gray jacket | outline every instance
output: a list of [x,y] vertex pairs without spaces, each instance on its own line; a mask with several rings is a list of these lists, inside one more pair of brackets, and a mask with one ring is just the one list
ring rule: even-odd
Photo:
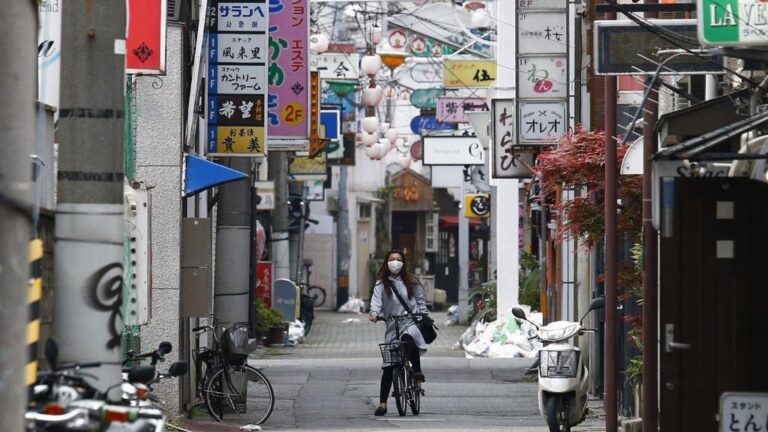
[[[377,281],[371,300],[370,313],[376,313],[382,317],[387,317],[393,315],[401,315],[407,312],[394,293],[390,297],[386,295],[382,281]],[[397,289],[403,299],[408,305],[413,313],[428,313],[425,300],[425,295],[423,287],[419,283],[414,289],[414,294],[413,298],[408,298],[407,293],[407,289],[403,281],[399,278],[390,278],[391,285],[393,289]],[[414,323],[412,319],[400,321],[400,328],[401,334],[408,333],[414,340],[416,345],[420,350],[422,354],[426,351],[427,346],[420,332]],[[393,343],[396,339],[396,334],[395,321],[386,321],[385,343]]]

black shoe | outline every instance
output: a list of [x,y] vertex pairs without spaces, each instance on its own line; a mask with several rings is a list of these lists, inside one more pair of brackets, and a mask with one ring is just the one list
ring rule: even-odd
[[387,409],[384,407],[379,406],[375,411],[374,414],[376,416],[382,416],[386,414],[387,413]]
[[423,373],[417,372],[415,373],[414,374],[414,381],[417,383],[421,383],[425,382],[425,377]]

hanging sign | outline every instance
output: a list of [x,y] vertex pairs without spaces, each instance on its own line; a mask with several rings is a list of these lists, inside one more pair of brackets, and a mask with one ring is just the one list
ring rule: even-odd
[[408,72],[411,78],[418,83],[438,83],[442,82],[441,70],[433,64],[427,63],[415,63],[410,68]]
[[325,151],[322,151],[312,158],[308,156],[294,156],[289,164],[289,171],[288,176],[290,181],[303,181],[326,180],[327,174],[327,159]]
[[[269,62],[268,77],[269,85],[268,108],[268,128],[271,142],[276,142],[272,150],[296,150],[297,147],[306,150],[309,142],[310,97],[309,68],[309,0],[269,0]],[[280,141],[288,141],[287,148],[283,148]]]
[[491,213],[490,194],[466,194],[464,197],[464,206],[465,216],[471,218],[486,218],[490,217]]
[[256,276],[257,279],[256,284],[256,297],[262,300],[268,309],[272,307],[272,293],[273,271],[273,265],[271,261],[261,261],[257,263]]
[[482,145],[476,137],[426,136],[422,138],[423,146],[423,165],[485,165],[485,152]]
[[496,61],[488,60],[444,60],[444,86],[446,89],[453,88],[487,88],[496,80],[497,66]]
[[523,98],[541,98],[566,97],[568,89],[567,68],[567,58],[564,56],[555,56],[551,57],[518,57],[518,97]]
[[514,178],[517,171],[514,145],[516,144],[515,125],[515,99],[494,99],[492,102],[492,108],[491,113],[493,121],[492,125],[493,157],[492,174],[493,178]]
[[411,94],[409,99],[413,106],[420,109],[434,109],[437,105],[437,98],[445,93],[443,88],[432,88],[430,89],[424,89],[414,90]]
[[455,124],[439,122],[435,116],[420,115],[413,118],[410,125],[411,130],[416,134],[421,134],[427,130],[448,130],[457,128]]
[[520,101],[518,106],[519,112],[518,131],[519,129],[519,142],[522,144],[548,144],[553,143],[564,136],[568,128],[567,107],[567,101],[537,101],[529,100],[527,101]]
[[128,0],[128,22],[126,35],[125,60],[126,73],[133,74],[161,74],[165,73],[166,19],[166,0]]
[[275,206],[275,188],[274,181],[258,181],[254,183],[254,188],[257,194],[261,199],[257,206],[257,210],[274,210]]
[[208,77],[206,110],[208,154],[227,156],[262,156],[266,154],[266,132],[265,128],[267,80],[267,31],[268,17],[266,0],[253,0],[246,2],[214,2],[211,9],[208,40]]
[[567,29],[567,11],[547,11],[525,12],[519,13],[517,18],[518,28],[518,54],[566,54],[568,49],[567,38],[568,34]]
[[360,75],[359,69],[360,55],[356,53],[351,54],[337,53],[323,53],[312,57],[316,62],[316,67],[319,73],[321,79],[342,80],[358,80]]
[[470,98],[446,96],[437,98],[437,118],[439,122],[456,123],[466,123],[470,121],[464,113],[470,111],[487,111],[488,107],[484,99],[480,98]]

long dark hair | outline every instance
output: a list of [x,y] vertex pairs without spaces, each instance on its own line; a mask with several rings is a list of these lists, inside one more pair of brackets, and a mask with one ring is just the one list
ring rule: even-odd
[[399,254],[401,257],[403,262],[403,266],[399,274],[405,285],[406,285],[408,298],[413,298],[415,289],[416,286],[420,284],[419,280],[407,270],[407,265],[405,256],[400,250],[392,249],[385,256],[384,262],[377,273],[377,279],[382,282],[386,293],[388,297],[392,297],[392,288],[389,280],[390,272],[388,266],[390,256],[394,254]]

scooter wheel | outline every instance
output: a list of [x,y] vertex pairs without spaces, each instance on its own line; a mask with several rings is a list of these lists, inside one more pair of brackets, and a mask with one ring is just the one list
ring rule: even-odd
[[567,411],[562,417],[564,420],[561,425],[561,411],[566,410],[562,403],[562,399],[560,395],[551,395],[547,402],[547,422],[550,432],[570,432],[570,428]]

